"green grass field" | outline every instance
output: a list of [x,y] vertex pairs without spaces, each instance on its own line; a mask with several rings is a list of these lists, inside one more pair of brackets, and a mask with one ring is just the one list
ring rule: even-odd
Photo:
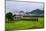
[[26,21],[20,20],[22,21],[16,21],[13,23],[8,23],[4,24],[6,25],[6,28],[4,29],[9,30],[20,30],[31,29],[36,29],[43,28],[44,27],[44,23],[43,18],[38,18],[38,21]]

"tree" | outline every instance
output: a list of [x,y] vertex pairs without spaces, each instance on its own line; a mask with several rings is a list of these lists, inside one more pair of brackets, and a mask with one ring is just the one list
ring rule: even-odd
[[7,17],[5,18],[9,20],[7,21],[12,20],[13,20],[13,16],[12,18],[13,14],[10,12],[5,15]]

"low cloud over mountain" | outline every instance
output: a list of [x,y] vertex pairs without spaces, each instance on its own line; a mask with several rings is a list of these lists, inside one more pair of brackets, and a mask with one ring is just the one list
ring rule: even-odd
[[33,16],[43,16],[44,14],[44,10],[43,10],[38,9],[34,10],[30,12],[26,12],[26,16],[27,15],[30,16],[28,15]]

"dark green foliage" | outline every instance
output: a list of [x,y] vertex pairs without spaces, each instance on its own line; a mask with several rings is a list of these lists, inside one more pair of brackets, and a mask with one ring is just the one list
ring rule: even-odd
[[9,20],[7,21],[12,20],[13,20],[13,14],[10,12],[5,15],[7,17],[5,18]]

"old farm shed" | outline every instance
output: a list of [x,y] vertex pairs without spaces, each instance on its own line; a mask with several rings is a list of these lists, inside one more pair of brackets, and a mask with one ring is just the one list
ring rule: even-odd
[[34,21],[38,21],[38,17],[36,16],[23,16],[24,17],[21,19],[29,21],[31,20],[32,21],[36,20]]
[[16,15],[15,17],[14,15],[14,20],[22,20],[33,21],[38,21],[38,19],[39,17],[43,17],[44,16],[28,16]]

